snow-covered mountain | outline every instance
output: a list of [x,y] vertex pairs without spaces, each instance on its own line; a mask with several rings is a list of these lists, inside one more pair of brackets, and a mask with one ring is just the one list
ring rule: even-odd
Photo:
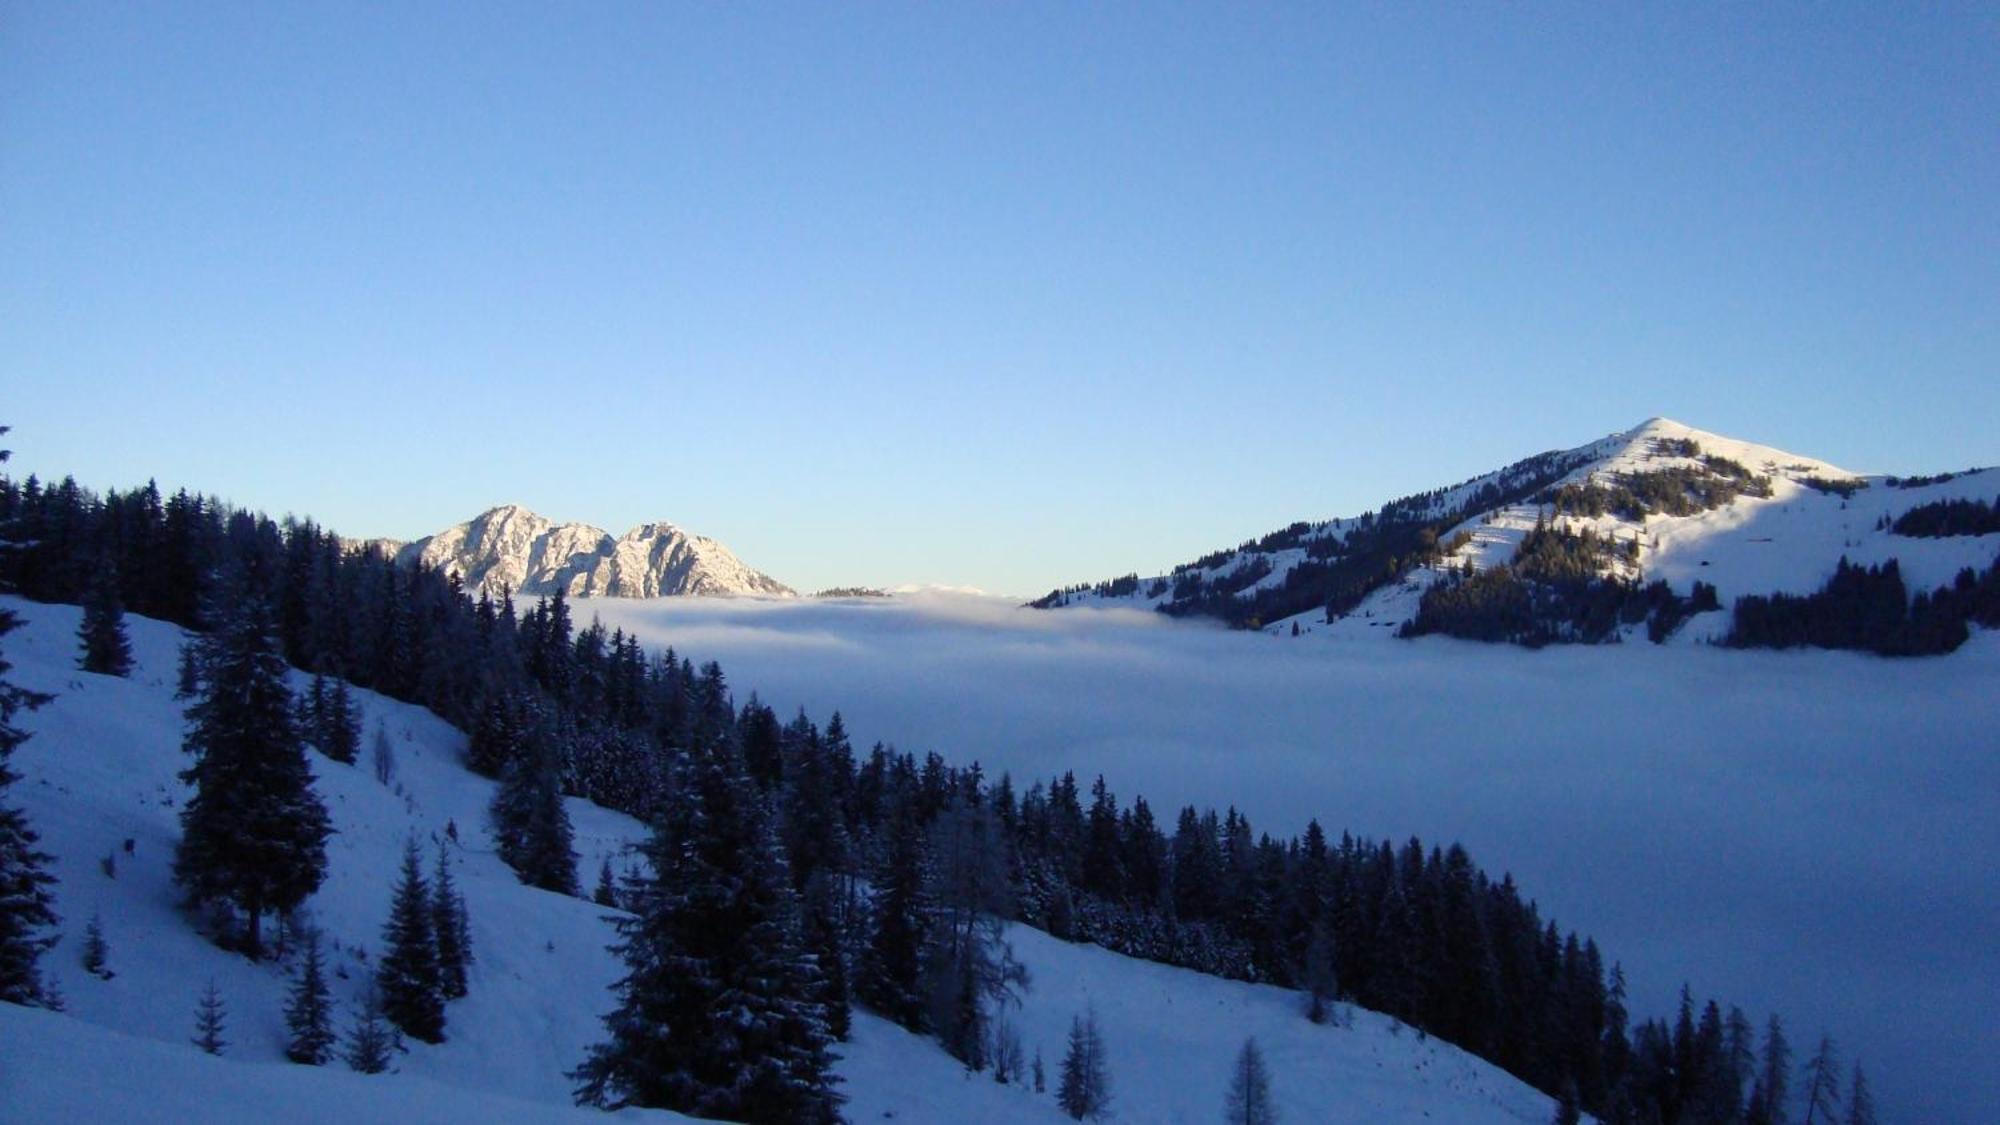
[[[1135,575],[1054,591],[1036,606],[1135,606],[1179,614],[1215,616],[1265,631],[1388,637],[1414,617],[1425,592],[1443,580],[1510,565],[1537,525],[1590,534],[1604,546],[1597,573],[1637,584],[1662,580],[1684,597],[1698,581],[1715,588],[1721,607],[1744,595],[1807,594],[1820,589],[1843,559],[1864,566],[1895,559],[1913,593],[1949,584],[1962,568],[1985,569],[2000,555],[2000,535],[1917,538],[1895,534],[1889,524],[1911,509],[1953,499],[1992,502],[2000,490],[2000,471],[1985,469],[1906,479],[1858,474],[1817,459],[1655,418],[1577,448],[1543,453],[1459,484],[1394,501],[1360,517],[1299,523],[1146,579]],[[1684,634],[1709,640],[1727,627],[1727,614],[1712,614]]]
[[630,597],[748,595],[791,597],[794,590],[743,563],[725,545],[663,521],[642,525],[615,538],[597,527],[574,523],[557,524],[516,504],[492,508],[471,520],[407,544],[376,540],[356,545],[377,547],[407,566],[419,563],[459,573],[468,587],[497,595],[503,587],[521,595],[538,596],[560,590],[572,597]]
[[[327,879],[296,920],[323,933],[339,1026],[349,1026],[378,958],[399,856],[407,839],[443,850],[468,909],[472,942],[469,995],[450,1004],[444,1043],[407,1042],[386,1074],[287,1063],[284,1006],[293,969],[280,958],[254,962],[211,944],[182,907],[171,869],[185,785],[181,704],[173,698],[181,629],[128,615],[136,667],[124,680],[74,669],[78,608],[6,599],[24,625],[5,639],[10,681],[56,698],[17,720],[31,735],[10,762],[24,777],[9,790],[52,857],[61,940],[40,962],[67,1000],[63,1014],[0,1005],[0,1121],[350,1122],[565,1121],[610,1120],[572,1105],[570,1070],[599,1039],[622,963],[610,952],[609,907],[524,886],[497,856],[485,815],[496,785],[461,765],[467,737],[426,710],[357,689],[365,728],[385,733],[397,762],[390,782],[378,782],[370,767],[312,756],[315,784],[333,819]],[[1007,935],[1032,981],[1006,1017],[1050,1071],[1047,1091],[970,1072],[936,1043],[862,1010],[837,1054],[848,1121],[1061,1123],[1053,1088],[1071,1018],[1093,1009],[1104,1032],[1116,1119],[1139,1122],[1209,1121],[1219,1117],[1237,1050],[1250,1035],[1262,1046],[1283,1121],[1330,1123],[1531,1123],[1549,1120],[1552,1101],[1489,1063],[1365,1009],[1323,1026],[1304,1019],[1300,993],[1141,962],[1015,925]],[[627,864],[645,825],[574,797],[567,801],[581,871]],[[189,1043],[197,997],[211,983],[226,1005],[223,1055],[212,1058]],[[94,919],[109,946],[103,976],[82,967],[83,935]],[[686,1121],[663,1111],[624,1110],[618,1120]]]

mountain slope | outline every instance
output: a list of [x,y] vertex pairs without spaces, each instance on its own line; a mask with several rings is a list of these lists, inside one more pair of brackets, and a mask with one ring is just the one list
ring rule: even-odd
[[[33,736],[14,756],[24,780],[11,789],[54,856],[63,941],[42,960],[67,997],[67,1015],[0,1010],[0,1120],[253,1120],[274,1117],[311,1121],[376,1117],[392,1101],[417,1121],[576,1119],[565,1073],[599,1037],[620,965],[605,948],[612,936],[603,907],[521,886],[495,855],[484,817],[494,786],[459,765],[466,738],[427,711],[357,690],[366,726],[387,732],[399,763],[393,783],[314,755],[315,780],[335,822],[327,881],[301,919],[326,934],[339,1023],[346,1026],[378,949],[402,842],[443,843],[469,910],[473,939],[470,995],[450,1005],[444,1044],[409,1043],[394,1075],[368,1078],[283,1063],[285,968],[226,953],[196,934],[169,876],[183,787],[179,707],[172,698],[179,629],[129,617],[138,666],[129,681],[73,671],[77,608],[9,601],[26,623],[6,640],[17,683],[58,694],[52,704],[22,718]],[[1006,1016],[1050,1072],[1046,1094],[968,1073],[935,1044],[861,1012],[838,1066],[852,1121],[1060,1122],[1052,1094],[1070,1017],[1094,1004],[1106,1036],[1117,1116],[1131,1121],[1210,1121],[1218,1114],[1237,1047],[1254,1033],[1272,1066],[1274,1093],[1288,1120],[1336,1122],[1539,1122],[1549,1117],[1550,1100],[1483,1061],[1359,1011],[1350,1027],[1316,1026],[1303,1019],[1297,994],[1144,963],[1016,927],[1010,937],[1036,983]],[[568,802],[582,872],[607,859],[622,867],[641,824],[583,801]],[[188,1045],[196,996],[212,979],[228,1005],[225,1057],[210,1060]],[[114,977],[101,981],[80,968],[81,934],[93,915],[101,919]]]
[[[1133,605],[1179,615],[1211,615],[1241,626],[1348,637],[1391,636],[1417,615],[1425,591],[1453,577],[1512,565],[1538,525],[1593,539],[1594,575],[1637,585],[1663,579],[1676,595],[1688,596],[1697,580],[1716,589],[1722,607],[1745,595],[1812,593],[1832,576],[1841,558],[1865,565],[1897,559],[1912,591],[1947,585],[1962,568],[1984,569],[1994,562],[2000,541],[1991,535],[1920,539],[1897,535],[1886,525],[1915,507],[1954,499],[1991,500],[2000,490],[2000,472],[1981,470],[1913,481],[1861,476],[1829,463],[1655,418],[1635,428],[1567,451],[1548,452],[1452,487],[1399,500],[1358,518],[1298,524],[1145,580],[1134,577],[1054,592],[1037,606]],[[1727,629],[1726,615],[1714,615],[1685,635],[1713,640]]]
[[637,527],[616,538],[602,530],[585,524],[556,524],[518,505],[503,505],[431,536],[406,544],[372,542],[406,565],[422,564],[459,573],[469,588],[497,595],[504,588],[529,597],[561,591],[570,596],[630,597],[747,595],[792,596],[795,591],[745,564],[718,541],[688,533],[670,523],[656,522]]

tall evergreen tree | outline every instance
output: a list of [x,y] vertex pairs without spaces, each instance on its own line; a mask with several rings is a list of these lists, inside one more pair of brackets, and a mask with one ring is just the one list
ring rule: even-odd
[[468,916],[463,896],[458,892],[451,873],[448,852],[441,842],[438,848],[432,883],[431,914],[437,954],[439,987],[443,997],[448,1000],[465,997],[468,991],[468,966],[472,959]]
[[98,567],[83,604],[83,615],[78,634],[80,649],[78,665],[83,671],[121,677],[128,676],[132,668],[133,658],[124,620],[124,608],[119,596],[118,578],[115,565],[107,559]]
[[1862,1068],[1858,1059],[1853,1068],[1845,1125],[1876,1125],[1876,1114],[1872,1097]]
[[834,892],[827,876],[822,873],[808,883],[804,898],[804,922],[803,939],[806,948],[816,959],[822,983],[820,998],[829,1035],[836,1041],[846,1041],[851,1031],[851,987],[843,929],[837,916]]
[[1057,1098],[1062,1110],[1075,1120],[1099,1120],[1108,1114],[1111,1100],[1110,1080],[1103,1042],[1095,1012],[1091,1010],[1081,1017],[1073,1017],[1066,1053],[1061,1066]]
[[1771,1125],[1784,1125],[1788,1122],[1787,1099],[1792,1054],[1779,1017],[1774,1013],[1768,1021],[1762,1059],[1762,1071],[1758,1081],[1758,1088],[1762,1094],[1764,1121]]
[[1805,1081],[1806,1114],[1803,1125],[1835,1125],[1840,1099],[1841,1067],[1835,1046],[1831,1038],[1823,1035],[1814,1054],[1802,1068],[1802,1076]]
[[925,836],[913,809],[901,809],[889,829],[888,850],[875,878],[870,913],[873,929],[864,955],[858,997],[880,1014],[914,1031],[929,1031],[922,981],[924,956],[933,923],[933,911],[927,888]]
[[1254,1038],[1248,1038],[1244,1043],[1235,1063],[1225,1105],[1224,1121],[1231,1125],[1275,1125],[1278,1115],[1271,1094],[1266,1064]]
[[633,917],[616,919],[627,973],[615,986],[619,1005],[604,1018],[609,1034],[573,1073],[578,1104],[655,1107],[749,1122],[831,1123],[839,1119],[817,965],[800,944],[797,904],[776,838],[733,745],[705,738],[693,754],[683,786],[667,805],[643,851],[653,874],[633,887]]
[[385,1016],[403,1032],[424,1042],[442,1042],[445,1022],[444,1001],[433,918],[433,902],[421,871],[419,850],[413,838],[406,842],[399,881],[395,888],[390,917],[384,928],[385,949],[375,978]]
[[195,787],[181,814],[183,833],[174,862],[175,877],[196,901],[224,901],[243,911],[249,922],[245,951],[254,959],[261,956],[261,919],[267,911],[289,912],[317,889],[326,874],[325,841],[332,831],[326,809],[313,789],[311,772],[304,754],[267,601],[244,585],[235,599],[217,599],[216,605],[232,605],[203,646],[199,695],[186,711],[190,722],[182,745],[196,760],[180,777]]
[[[0,654],[0,1001],[46,1007],[51,997],[37,966],[38,958],[56,939],[48,932],[57,924],[50,887],[57,881],[48,869],[53,858],[36,847],[39,839],[23,812],[7,803],[12,785],[21,778],[9,764],[14,750],[30,736],[14,725],[16,713],[41,706],[51,697],[21,688],[4,678],[11,666]],[[0,638],[20,625],[15,613],[0,606]]]
[[525,884],[567,895],[577,894],[572,828],[563,801],[560,758],[555,732],[545,724],[527,735],[524,753],[505,766],[502,783],[494,797],[491,812],[500,856]]
[[290,1036],[286,1050],[287,1057],[295,1062],[307,1065],[322,1065],[331,1059],[336,1038],[332,1023],[332,1000],[323,969],[320,935],[314,930],[307,933],[305,952],[297,979],[291,988],[284,1015]]
[[327,757],[346,764],[353,764],[357,759],[360,745],[361,727],[359,712],[347,683],[344,679],[335,679],[326,695],[320,715],[316,743]]

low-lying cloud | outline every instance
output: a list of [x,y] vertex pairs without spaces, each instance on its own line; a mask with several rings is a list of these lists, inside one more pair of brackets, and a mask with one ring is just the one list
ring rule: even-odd
[[840,708],[858,745],[880,740],[1030,781],[1073,769],[1084,782],[1100,773],[1124,802],[1141,793],[1166,817],[1184,803],[1239,807],[1260,831],[1291,836],[1315,816],[1331,833],[1463,842],[1493,875],[1509,870],[1549,916],[1592,937],[1628,971],[1635,1013],[1668,1015],[1682,982],[1752,1013],[1781,1011],[1802,1050],[1824,1030],[1865,1063],[1889,1120],[1975,1120],[2000,1101],[2000,1073],[1988,1060],[2000,1040],[2000,949],[2000,637],[1982,635],[1953,657],[1902,662],[1838,653],[1751,653],[1645,646],[1529,652],[1446,641],[1341,643],[1228,632],[1127,611],[1035,613],[989,599],[928,596],[880,601],[787,603],[731,600],[591,601],[578,608],[698,661],[721,660],[740,701],[753,690],[783,713],[803,705],[819,722]]

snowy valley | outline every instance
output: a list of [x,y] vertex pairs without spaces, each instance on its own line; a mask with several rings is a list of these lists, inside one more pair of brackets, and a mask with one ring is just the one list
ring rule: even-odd
[[[592,1121],[597,1111],[573,1108],[566,1074],[599,1039],[618,969],[604,907],[523,886],[496,856],[484,824],[495,785],[462,767],[466,736],[420,708],[357,691],[365,731],[384,731],[396,762],[391,782],[378,783],[367,760],[351,766],[313,755],[316,784],[334,816],[327,882],[299,915],[328,941],[341,1027],[350,1021],[379,952],[393,874],[406,839],[444,850],[470,913],[473,956],[469,996],[450,1005],[444,1044],[408,1043],[386,1075],[286,1063],[283,1008],[297,958],[252,962],[198,935],[170,874],[184,787],[180,705],[172,697],[181,629],[129,617],[137,664],[127,680],[75,671],[76,608],[6,601],[27,623],[3,642],[14,682],[57,697],[21,723],[33,736],[14,756],[24,780],[11,789],[54,858],[62,941],[43,960],[66,1001],[62,1015],[0,1004],[0,1117],[7,1120],[340,1121]],[[836,1068],[850,1121],[1058,1121],[1054,1077],[1071,1018],[1093,1008],[1104,1032],[1115,1120],[1156,1122],[1218,1120],[1240,1044],[1254,1035],[1269,1062],[1273,1097],[1285,1120],[1337,1122],[1539,1122],[1550,1116],[1551,1100],[1489,1065],[1369,1011],[1353,1011],[1351,1027],[1308,1023],[1300,994],[1141,962],[1016,926],[1007,935],[1033,980],[1007,1018],[1048,1067],[1048,1093],[972,1073],[933,1042],[861,1012]],[[574,798],[567,802],[582,871],[627,864],[641,824]],[[191,1044],[197,998],[212,980],[227,1006],[223,1056],[211,1059]],[[103,980],[81,967],[82,934],[96,918],[109,948]],[[626,1118],[678,1119],[674,1114],[625,1112]]]

